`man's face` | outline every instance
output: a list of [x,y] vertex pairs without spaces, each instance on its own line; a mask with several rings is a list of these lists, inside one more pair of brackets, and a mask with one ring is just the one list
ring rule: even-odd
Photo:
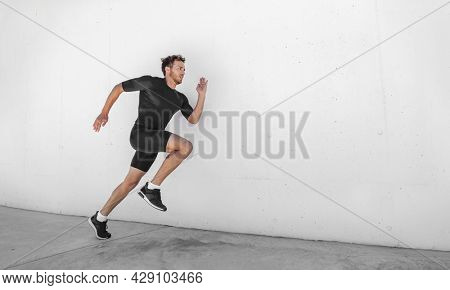
[[[175,60],[172,66],[173,67],[168,69],[170,69],[169,73],[169,77],[170,77],[174,80],[177,85],[182,83],[182,81],[184,77],[185,71],[185,67],[183,62],[181,61]],[[167,71],[166,74],[167,76]]]

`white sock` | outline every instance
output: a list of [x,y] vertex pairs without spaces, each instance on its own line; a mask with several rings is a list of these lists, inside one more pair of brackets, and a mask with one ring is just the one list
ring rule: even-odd
[[105,222],[107,220],[107,216],[103,216],[100,211],[99,211],[96,218],[99,222]]
[[149,181],[147,187],[149,189],[161,189],[161,186],[160,185],[156,185]]

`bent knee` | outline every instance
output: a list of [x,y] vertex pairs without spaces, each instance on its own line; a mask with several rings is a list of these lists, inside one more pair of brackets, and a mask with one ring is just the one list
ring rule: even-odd
[[180,149],[181,150],[179,150],[181,154],[185,157],[190,156],[188,155],[192,152],[193,148],[193,144],[189,141],[186,141]]

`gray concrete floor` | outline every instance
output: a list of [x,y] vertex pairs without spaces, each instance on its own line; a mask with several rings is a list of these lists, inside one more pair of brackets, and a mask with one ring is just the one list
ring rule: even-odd
[[113,235],[112,239],[105,241],[97,240],[85,217],[58,215],[10,208],[0,206],[0,269],[160,269],[164,270],[207,269],[443,269],[450,267],[450,252],[417,250],[320,241],[313,241],[189,229],[158,225],[110,220],[108,226]]

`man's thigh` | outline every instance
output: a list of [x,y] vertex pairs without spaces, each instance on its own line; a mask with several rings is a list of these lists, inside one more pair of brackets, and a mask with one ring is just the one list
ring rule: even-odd
[[166,146],[166,152],[169,153],[173,152],[174,151],[180,150],[188,146],[189,146],[190,141],[180,136],[173,133],[171,133]]
[[148,169],[146,170],[140,169],[132,166],[131,165],[128,173],[125,179],[131,183],[138,183],[141,179],[146,173]]
[[133,148],[134,149],[139,152],[151,153],[162,152],[166,152],[166,147],[169,138],[172,133],[168,131],[162,130],[156,130],[143,128],[134,126],[132,130],[130,137],[130,143]]
[[157,152],[151,153],[142,152],[140,151],[136,151],[131,162],[131,167],[134,168],[138,169],[143,172],[147,172],[150,168],[156,159],[158,154]]

